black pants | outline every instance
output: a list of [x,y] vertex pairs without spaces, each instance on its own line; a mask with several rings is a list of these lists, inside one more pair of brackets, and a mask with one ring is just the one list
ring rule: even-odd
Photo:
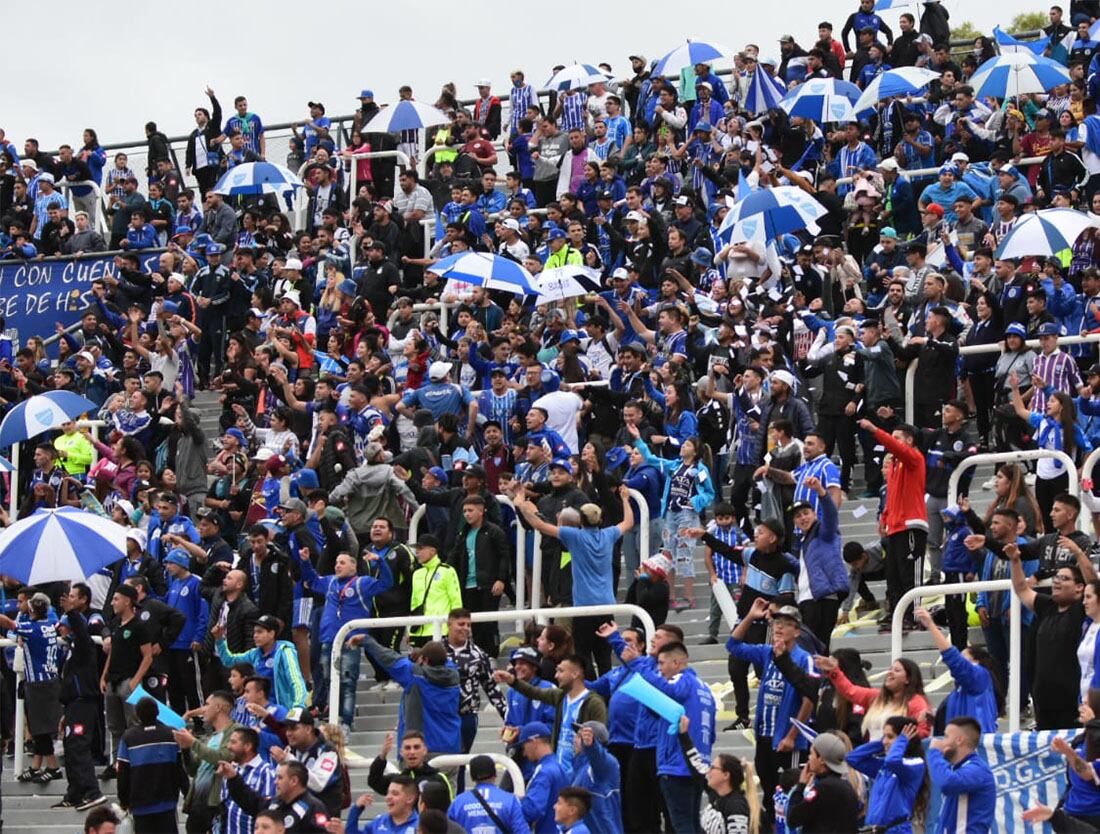
[[220,169],[216,166],[207,166],[207,167],[196,169],[194,173],[197,181],[202,198],[205,199],[207,192],[211,190],[217,182]]
[[1056,478],[1050,479],[1041,478],[1037,476],[1035,482],[1035,496],[1047,530],[1053,530],[1054,526],[1050,516],[1050,512],[1056,496],[1067,491],[1069,480],[1069,473],[1064,473]]
[[597,677],[606,673],[611,667],[611,653],[609,643],[595,634],[600,625],[610,620],[607,616],[574,617],[572,627],[575,653],[586,662],[586,677],[593,680]]
[[817,427],[822,434],[826,444],[826,454],[831,457],[836,447],[839,451],[841,462],[841,490],[848,493],[850,485],[852,469],[855,463],[857,426],[854,418],[844,414],[832,415],[822,414],[818,422]]
[[[479,612],[498,611],[500,603],[500,597],[494,596],[489,589],[471,588],[464,588],[462,592],[463,606],[472,612]],[[499,652],[499,645],[498,624],[494,622],[474,622],[472,626],[472,636],[475,643],[491,657],[496,657]]]
[[608,750],[615,758],[618,761],[620,770],[620,797],[625,797],[627,788],[627,782],[629,771],[630,763],[634,749],[633,744],[621,743],[613,743],[608,745]]
[[786,753],[779,753],[774,750],[770,738],[758,739],[755,750],[754,763],[760,782],[763,795],[763,803],[765,811],[769,820],[774,821],[775,810],[774,805],[774,795],[781,771],[795,766],[798,761],[798,753],[794,751]]
[[197,798],[193,804],[200,807],[192,807],[188,812],[185,822],[185,831],[189,834],[206,834],[214,829],[214,824],[219,808],[207,805],[201,798]]
[[[945,597],[944,603],[948,621],[951,642],[953,646],[961,652],[968,646],[968,617],[966,609],[966,596],[958,594],[952,594]],[[945,584],[952,584],[962,583],[964,579],[962,574],[948,571],[945,575]]]
[[[371,635],[379,644],[398,652],[405,631],[405,628],[380,628],[371,630]],[[375,680],[380,683],[391,680],[391,676],[367,653],[367,658],[374,670]]]
[[[923,571],[923,562],[927,539],[927,531],[918,529],[910,529],[887,535],[884,557],[888,602],[892,613],[902,596],[916,586]],[[911,605],[905,613],[905,624],[914,624]]]
[[662,802],[656,763],[656,748],[635,748],[631,756],[627,781],[623,799],[624,828],[627,834],[649,834],[660,831],[661,808]]
[[548,180],[533,180],[532,188],[538,207],[544,207],[550,202],[556,200],[557,178]]
[[984,444],[988,444],[991,435],[992,421],[992,412],[995,396],[995,387],[996,377],[991,373],[977,373],[968,377],[975,407],[978,434]]
[[835,596],[831,596],[821,599],[814,599],[799,603],[799,608],[803,621],[803,628],[809,629],[824,644],[826,656],[829,654],[830,641],[832,632],[836,625],[838,612],[840,607],[840,599]]
[[66,798],[78,804],[84,800],[97,796],[101,793],[96,777],[92,755],[92,742],[96,720],[96,702],[91,699],[80,699],[65,705],[63,739],[64,765],[67,782]]
[[226,319],[223,314],[204,316],[201,324],[202,334],[199,344],[198,367],[198,379],[205,384],[209,381],[211,377],[220,374],[225,358]]
[[[730,655],[727,662],[729,676],[734,688],[735,704],[735,710],[738,718],[748,720],[750,705],[750,694],[747,677],[748,671],[753,666],[749,662]],[[767,626],[764,620],[756,620],[749,628],[743,639],[743,643],[758,644],[763,644],[767,636]],[[757,679],[762,679],[762,668],[756,668]]]
[[[869,432],[860,432],[860,440],[864,454],[865,479],[868,491],[879,492],[884,482],[882,471],[882,465],[885,454],[885,450],[879,446],[873,435]],[[877,427],[889,433],[900,421],[896,415],[888,419],[884,419],[878,416],[875,410],[877,406],[868,407],[867,418]]]
[[134,834],[178,834],[178,825],[175,808],[161,813],[140,815],[133,815],[133,828]]
[[1076,728],[1079,723],[1077,708],[1043,707],[1035,705],[1036,731],[1071,729]]
[[926,428],[931,429],[938,428],[942,423],[942,402],[938,401],[927,403],[915,402],[914,413],[914,417],[915,425],[919,428]]
[[201,703],[196,672],[194,653],[189,649],[171,649],[167,652],[168,676],[168,691],[169,703],[174,712],[182,715],[185,711],[199,707]]
[[753,480],[752,476],[756,467],[750,464],[734,464],[733,477],[731,489],[731,503],[734,508],[739,525],[746,531],[751,531],[753,526],[751,522],[752,515],[750,498],[753,486]]

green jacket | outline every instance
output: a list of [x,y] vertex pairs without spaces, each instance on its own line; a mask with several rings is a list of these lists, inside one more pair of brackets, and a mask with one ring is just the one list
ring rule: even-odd
[[[412,574],[410,606],[413,615],[434,616],[447,616],[452,609],[462,607],[462,593],[457,574],[454,568],[443,562],[438,555],[430,561],[418,567]],[[431,625],[412,626],[409,632],[410,636],[429,636],[433,633]],[[444,623],[441,634],[446,635],[447,627]]]
[[[231,735],[235,730],[243,728],[241,724],[233,722],[223,731],[218,747],[213,747],[204,740],[196,740],[191,749],[185,753],[185,761],[191,780],[188,792],[184,802],[185,813],[194,803],[203,801],[194,795],[198,781],[196,777],[203,763],[215,768],[219,762],[232,760],[232,756],[228,749],[228,744]],[[209,783],[209,792],[206,798],[206,805],[214,807],[221,805],[221,791],[222,777],[215,772],[212,775],[213,781]]]
[[[512,685],[518,693],[530,699],[553,705],[555,710],[555,717],[551,740],[555,751],[560,732],[566,693],[557,686],[547,687],[537,687],[517,678]],[[576,723],[582,724],[588,721],[598,721],[606,726],[608,722],[608,711],[606,703],[600,695],[590,690],[580,707]]]

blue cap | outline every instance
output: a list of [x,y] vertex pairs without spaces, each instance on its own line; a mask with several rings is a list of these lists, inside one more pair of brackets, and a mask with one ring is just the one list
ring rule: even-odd
[[705,247],[700,246],[695,249],[691,256],[692,262],[699,266],[710,267],[713,262],[713,253]]
[[177,547],[170,550],[163,560],[167,564],[173,564],[190,569],[190,557],[187,551],[182,548]]
[[558,468],[565,469],[570,475],[574,474],[574,469],[572,463],[566,459],[554,459],[549,465],[549,469]]
[[613,469],[617,469],[629,460],[629,453],[625,447],[617,446],[610,449],[606,455],[606,460],[609,468]]
[[509,657],[510,662],[524,661],[537,666],[541,663],[541,656],[535,648],[528,646],[523,646],[512,651]]
[[226,430],[225,434],[236,438],[242,446],[247,446],[247,439],[242,431],[235,427],[231,427]]
[[576,330],[564,330],[559,339],[559,345],[562,345],[568,342],[577,341],[579,340],[579,336]]
[[206,245],[205,254],[210,255],[219,255],[225,252],[225,246],[219,243],[213,243]]
[[896,239],[898,239],[898,235],[896,230],[893,227],[887,226],[881,228],[879,233],[880,237],[886,237]]
[[522,744],[534,738],[544,738],[549,741],[552,737],[550,728],[546,723],[537,721],[527,723],[521,728],[520,733],[517,739],[517,744]]
[[440,466],[434,466],[428,469],[428,473],[434,477],[439,481],[443,483],[448,483],[448,478],[446,472]]
[[310,468],[303,468],[294,473],[291,477],[291,481],[296,485],[300,494],[304,491],[316,489],[320,487],[318,476],[315,470]]
[[358,285],[351,279],[344,279],[338,286],[339,292],[352,297],[358,296]]
[[695,127],[693,128],[693,132],[698,132],[700,131],[708,133],[712,130],[711,124],[707,121],[704,120],[697,123]]
[[186,225],[182,225],[177,227],[173,235],[173,239],[187,234],[192,234],[193,232],[190,226]]
[[174,301],[167,300],[162,303],[162,308],[164,312],[172,314],[177,313],[179,309],[179,303]]
[[1005,327],[1005,336],[1012,335],[1016,335],[1025,340],[1027,335],[1025,326],[1018,322],[1014,322]]
[[964,514],[959,506],[953,504],[943,509],[941,513],[944,519],[950,523],[958,522],[964,520]]
[[1054,322],[1045,322],[1039,326],[1036,335],[1041,336],[1057,336],[1061,335],[1061,331],[1059,325]]
[[941,175],[947,173],[957,177],[960,173],[959,168],[955,163],[948,162],[941,166],[938,173]]
[[566,233],[561,229],[556,227],[549,231],[546,237],[547,241],[558,239],[566,239]]
[[374,96],[373,90],[369,89],[370,88],[361,89],[361,93],[359,95],[360,98],[373,98]]

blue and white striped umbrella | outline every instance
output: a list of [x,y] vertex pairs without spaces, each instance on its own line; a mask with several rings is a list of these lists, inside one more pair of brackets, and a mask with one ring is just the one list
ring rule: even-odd
[[795,186],[781,186],[754,192],[731,207],[718,230],[720,234],[730,233],[740,240],[755,240],[762,235],[764,240],[771,241],[783,234],[804,229],[817,230],[815,220],[825,214],[827,210],[810,195]]
[[0,448],[6,447],[41,434],[85,413],[98,410],[98,406],[92,401],[78,394],[68,391],[52,391],[31,397],[15,406],[4,418],[0,426]]
[[401,100],[396,104],[383,107],[363,128],[372,133],[392,133],[408,130],[415,130],[429,127],[449,124],[451,120],[445,113],[437,108],[411,100]]
[[873,11],[882,11],[897,8],[915,6],[918,0],[877,0]]
[[568,265],[561,267],[551,268],[540,273],[533,282],[538,295],[537,304],[551,303],[600,291],[600,275],[598,271],[589,267],[574,265]]
[[504,257],[482,252],[464,252],[441,260],[428,269],[441,277],[478,285],[491,289],[520,294],[536,294],[533,277],[522,265],[515,261]]
[[1100,217],[1073,209],[1056,208],[1043,210],[1022,216],[1002,240],[995,253],[995,258],[1017,258],[1033,256],[1051,257],[1071,247],[1082,232],[1089,228],[1100,227]]
[[858,114],[873,109],[875,103],[889,97],[911,95],[918,92],[940,76],[940,73],[922,67],[902,67],[886,71],[877,76],[869,83],[853,106],[854,111]]
[[1067,68],[1056,61],[1033,53],[1029,49],[1000,55],[990,59],[979,66],[968,84],[973,88],[975,97],[980,100],[991,97],[1005,99],[1025,94],[1046,92],[1071,81]]
[[777,107],[779,103],[786,95],[787,91],[780,80],[770,75],[759,66],[753,73],[749,86],[743,108],[754,114],[760,114]]
[[41,509],[0,532],[0,574],[14,577],[28,585],[65,581],[82,581],[125,556],[127,529],[107,518],[72,506],[53,509]]
[[732,61],[737,53],[725,46],[714,42],[704,41],[697,41],[688,39],[685,43],[677,47],[658,60],[651,73],[652,76],[678,75],[683,68],[692,67],[698,64],[710,64],[717,60],[727,59]]
[[297,175],[284,166],[269,162],[252,162],[238,165],[230,169],[223,175],[214,188],[215,193],[227,196],[241,196],[270,194],[283,195],[304,186]]
[[15,466],[6,458],[0,456],[0,473],[10,472],[15,471]]
[[551,77],[545,84],[543,89],[564,92],[586,88],[595,83],[606,83],[611,80],[608,75],[597,68],[588,64],[575,63],[572,65],[564,68]]
[[827,79],[813,79],[799,85],[779,102],[779,106],[790,115],[811,119],[820,123],[856,121],[853,103],[860,97],[861,92],[857,86],[849,82],[829,78]]

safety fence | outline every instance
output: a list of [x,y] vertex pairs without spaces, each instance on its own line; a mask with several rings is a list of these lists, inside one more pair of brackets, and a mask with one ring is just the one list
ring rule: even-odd
[[[452,754],[435,756],[428,763],[437,770],[444,770],[461,767],[467,767],[472,759],[479,755],[489,757],[509,774],[512,786],[512,793],[518,798],[523,798],[525,794],[525,785],[521,770],[514,760],[507,756],[499,753],[484,753],[480,754]],[[466,784],[473,785],[474,783],[468,772],[467,775]]]

